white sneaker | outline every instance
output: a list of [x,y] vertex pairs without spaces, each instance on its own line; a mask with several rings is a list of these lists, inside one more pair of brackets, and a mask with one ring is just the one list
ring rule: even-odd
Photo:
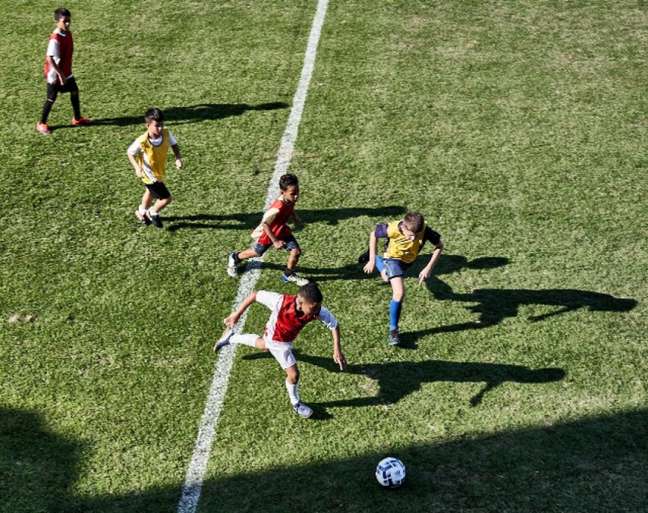
[[227,329],[223,334],[219,340],[217,340],[213,347],[213,352],[217,352],[224,347],[229,346],[231,337],[235,334],[233,329]]
[[230,277],[235,278],[237,277],[237,265],[234,252],[233,252],[228,255],[227,268],[227,273]]
[[309,280],[305,278],[301,277],[295,273],[293,273],[289,275],[283,274],[281,278],[283,282],[289,282],[294,283],[298,286],[301,287],[308,284]]
[[300,417],[304,418],[308,418],[312,416],[313,412],[313,410],[308,406],[300,402],[298,403],[293,405],[293,409]]

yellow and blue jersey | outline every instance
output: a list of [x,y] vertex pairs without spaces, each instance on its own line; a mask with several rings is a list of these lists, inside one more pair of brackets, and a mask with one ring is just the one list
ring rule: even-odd
[[413,240],[408,239],[400,230],[400,223],[403,221],[395,221],[390,223],[382,223],[377,225],[374,233],[377,238],[387,238],[387,245],[383,257],[386,259],[392,259],[399,260],[408,264],[412,263],[420,253],[426,241],[428,241],[436,247],[441,243],[441,235],[426,225],[416,234]]

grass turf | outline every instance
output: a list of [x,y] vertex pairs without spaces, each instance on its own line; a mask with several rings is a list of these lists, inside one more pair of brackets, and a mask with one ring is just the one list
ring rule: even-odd
[[[303,399],[316,408],[319,421],[302,422],[289,409],[280,371],[273,360],[243,348],[238,353],[199,511],[360,511],[393,506],[405,511],[636,511],[648,496],[646,446],[646,300],[645,111],[645,5],[627,2],[389,2],[379,5],[361,0],[330,4],[292,167],[302,179],[303,271],[321,281],[326,303],[340,320],[350,371],[341,375],[330,366],[330,339],[323,327],[308,327],[299,339]],[[211,343],[239,285],[224,274],[224,260],[229,249],[245,247],[260,209],[300,70],[314,2],[218,3],[72,3],[76,71],[84,112],[99,122],[85,129],[58,129],[47,139],[33,130],[45,92],[39,73],[51,6],[37,2],[10,9],[11,27],[0,36],[8,54],[0,93],[11,108],[0,113],[5,171],[1,176],[0,268],[1,475],[4,511],[174,511],[212,373]],[[375,221],[396,218],[407,209],[421,210],[445,239],[447,250],[427,288],[409,281],[402,323],[403,349],[385,347],[388,289],[353,266]],[[125,148],[143,129],[138,117],[152,103],[164,108],[186,158],[186,170],[168,172],[176,201],[167,212],[167,230],[140,229],[132,215],[142,190],[125,160]],[[372,468],[386,454],[401,456],[410,470],[409,484],[398,493],[385,493],[373,483]],[[286,254],[270,252],[258,287],[292,292],[276,278]],[[67,125],[71,110],[64,94],[53,108],[52,125]],[[267,315],[262,307],[254,307],[245,330],[260,332]]]

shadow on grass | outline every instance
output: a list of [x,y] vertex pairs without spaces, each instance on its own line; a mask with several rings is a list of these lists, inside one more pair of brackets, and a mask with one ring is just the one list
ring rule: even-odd
[[[165,117],[165,121],[176,125],[200,122],[208,120],[217,120],[229,117],[241,115],[248,111],[261,111],[283,109],[287,108],[289,105],[283,102],[272,102],[255,105],[243,104],[199,104],[181,107],[170,107],[163,110]],[[144,118],[143,114],[133,115],[127,115],[119,117],[93,119],[91,124],[83,129],[99,126],[119,126],[144,125]],[[53,129],[73,128],[73,125],[58,125],[49,127]]]
[[[562,368],[550,368],[532,369],[517,365],[474,362],[457,362],[437,360],[416,362],[404,361],[356,365],[349,365],[345,372],[365,376],[376,383],[377,391],[376,395],[323,403],[308,404],[315,408],[340,407],[357,407],[395,404],[405,397],[419,390],[423,383],[442,382],[471,383],[484,383],[483,388],[469,400],[470,407],[475,407],[481,403],[486,393],[507,382],[529,384],[537,384],[554,382],[562,380],[566,374]],[[305,362],[333,372],[340,372],[338,367],[331,358],[307,355],[299,353],[297,362]],[[267,353],[253,353],[242,358],[249,360],[273,357]]]
[[[263,212],[250,212],[248,213],[240,213],[219,215],[215,214],[200,214],[185,216],[173,216],[165,217],[165,221],[169,223],[167,230],[174,231],[185,229],[213,229],[252,230],[260,223]],[[321,222],[334,226],[342,221],[363,216],[375,217],[382,216],[394,216],[402,214],[407,210],[403,207],[397,206],[389,206],[377,208],[364,208],[360,207],[306,210],[297,209],[297,214],[306,225]]]
[[[613,513],[644,511],[648,492],[648,410],[639,410],[585,418],[570,422],[505,431],[486,435],[469,435],[453,441],[392,446],[386,445],[379,450],[345,458],[302,465],[287,466],[209,479],[202,484],[199,512],[295,512],[441,511],[445,513],[475,511],[492,513],[541,511],[587,513],[602,511]],[[111,513],[176,512],[182,483],[133,491],[125,494],[108,494],[91,497],[74,495],[71,490],[78,476],[82,444],[45,431],[37,415],[4,409],[0,411],[2,451],[0,455],[4,511],[21,512]],[[373,476],[376,463],[387,454],[397,456],[405,462],[409,474],[405,486],[395,491],[380,490]],[[369,437],[379,436],[382,426],[378,424],[363,435]],[[245,453],[253,467],[255,450]],[[217,477],[219,467],[212,461]],[[391,419],[391,423],[398,426],[398,419]],[[217,460],[218,454],[217,449],[211,460]],[[350,453],[352,440],[347,438]]]

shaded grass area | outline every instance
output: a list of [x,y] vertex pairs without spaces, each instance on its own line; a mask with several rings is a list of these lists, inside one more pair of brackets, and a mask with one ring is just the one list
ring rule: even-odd
[[[644,478],[648,468],[648,414],[645,409],[582,419],[576,422],[548,423],[541,427],[520,429],[437,444],[413,444],[385,447],[383,451],[304,465],[274,468],[212,479],[204,484],[202,511],[347,511],[356,512],[385,508],[403,511],[426,511],[432,509],[447,511],[583,511],[641,511],[648,492]],[[2,409],[0,417],[0,462],[3,496],[11,499],[5,506],[28,506],[28,510],[72,512],[173,511],[179,486],[158,487],[122,494],[93,497],[75,496],[72,486],[82,467],[83,443],[50,431],[38,414],[28,411]],[[386,454],[396,455],[408,463],[408,480],[402,489],[388,493],[373,482],[372,467]],[[43,494],[46,489],[56,490],[53,494]],[[20,463],[20,472],[14,471],[16,462]],[[44,498],[37,505],[33,499]]]
[[[406,511],[637,511],[645,499],[648,352],[642,339],[647,328],[645,162],[646,116],[646,7],[636,2],[440,2],[351,0],[330,3],[292,167],[301,179],[302,196],[296,208],[307,226],[296,234],[304,251],[300,270],[321,282],[326,304],[339,318],[350,371],[339,374],[331,364],[329,335],[318,325],[307,326],[298,343],[303,397],[319,414],[313,423],[303,422],[290,411],[280,370],[273,360],[242,348],[236,360],[199,511],[361,511],[390,508]],[[8,48],[0,96],[11,108],[0,111],[1,156],[0,256],[1,494],[5,511],[174,511],[213,369],[211,346],[239,286],[225,275],[226,252],[247,246],[260,211],[300,70],[314,2],[165,2],[70,3],[77,47],[75,69],[85,114],[98,121],[86,129],[58,129],[47,140],[32,130],[45,94],[39,73],[52,8],[41,1],[6,7],[9,20],[0,40]],[[425,288],[408,279],[402,322],[403,348],[386,348],[388,287],[361,272],[357,262],[375,222],[399,218],[408,209],[420,210],[444,237],[447,250]],[[126,147],[143,129],[139,116],[152,103],[164,108],[184,154],[187,168],[168,172],[174,199],[162,231],[139,228],[132,215],[142,191],[125,158]],[[388,495],[374,486],[372,471],[379,458],[392,453],[403,458],[411,473],[406,489]],[[264,262],[259,288],[295,292],[277,279],[287,254],[271,251]],[[55,105],[51,122],[61,128],[69,124],[70,110],[65,94]],[[261,333],[268,313],[255,305],[244,330]],[[427,255],[415,262],[413,275],[427,262]]]

